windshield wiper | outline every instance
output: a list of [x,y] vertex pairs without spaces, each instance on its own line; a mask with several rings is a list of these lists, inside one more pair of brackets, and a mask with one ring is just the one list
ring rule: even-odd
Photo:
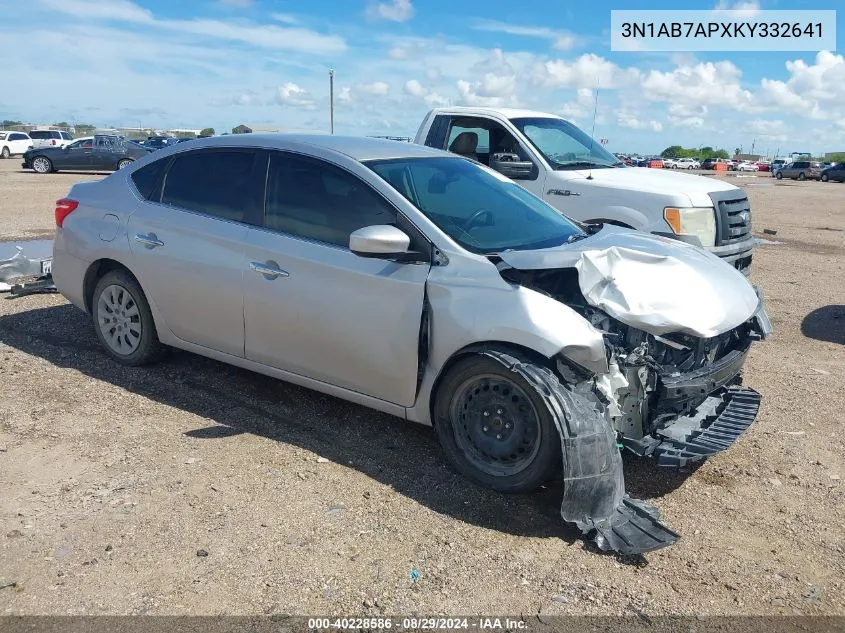
[[613,167],[610,164],[586,160],[580,160],[576,161],[558,162],[555,168],[557,170],[582,167]]

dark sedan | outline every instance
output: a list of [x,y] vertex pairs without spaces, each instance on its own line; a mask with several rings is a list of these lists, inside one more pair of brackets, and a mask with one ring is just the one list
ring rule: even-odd
[[820,179],[823,182],[834,181],[845,182],[845,163],[839,163],[821,170]]
[[31,169],[38,173],[49,173],[61,170],[104,171],[111,171],[124,168],[137,159],[149,153],[152,150],[127,141],[122,137],[110,135],[97,135],[92,138],[79,139],[66,147],[47,147],[28,150],[23,156],[22,168]]

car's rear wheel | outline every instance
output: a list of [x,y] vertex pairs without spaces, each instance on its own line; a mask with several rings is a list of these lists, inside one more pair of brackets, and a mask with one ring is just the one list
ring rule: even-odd
[[[443,378],[435,395],[434,415],[436,431],[448,462],[460,473],[481,486],[502,492],[514,493],[533,491],[554,476],[561,469],[561,443],[553,415],[534,387],[520,375],[488,356],[477,354],[458,361]],[[533,364],[530,359],[520,358],[521,362]]]
[[122,159],[117,163],[117,168],[118,170],[123,169],[129,166],[133,161],[130,159]]
[[3,147],[2,151],[0,151],[0,157],[1,155],[3,159],[7,159],[11,156],[10,150],[8,146],[4,147]]
[[124,270],[113,270],[106,273],[97,283],[94,291],[91,311],[96,333],[101,344],[113,359],[124,365],[135,366],[149,363],[159,359],[165,350],[158,339],[155,324],[146,298],[140,286],[133,276]]
[[32,161],[32,167],[35,172],[44,174],[49,173],[53,171],[53,167],[51,162],[48,158],[41,156],[36,156]]
[[802,181],[806,180],[806,176],[804,172],[800,172],[798,175],[797,179],[800,181]]

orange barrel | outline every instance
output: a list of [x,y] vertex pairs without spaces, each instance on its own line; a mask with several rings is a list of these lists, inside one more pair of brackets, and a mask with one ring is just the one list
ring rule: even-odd
[[662,169],[663,167],[663,161],[661,160],[652,160],[648,162],[648,167],[651,168],[658,168]]
[[725,163],[716,163],[715,166],[715,170],[718,171],[727,171],[729,166]]

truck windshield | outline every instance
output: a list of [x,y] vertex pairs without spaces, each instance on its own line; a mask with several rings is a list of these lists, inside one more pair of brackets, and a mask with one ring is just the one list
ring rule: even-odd
[[583,231],[552,207],[503,176],[476,163],[457,157],[432,157],[428,158],[410,158],[368,161],[363,163],[400,193],[450,237],[467,250],[482,254],[491,254],[509,250],[523,250],[547,248],[560,245],[584,236]]
[[512,123],[525,135],[534,147],[538,150],[554,169],[559,170],[570,169],[619,167],[623,165],[617,158],[604,149],[600,143],[593,141],[591,137],[575,126],[563,119],[542,117],[510,119]]

